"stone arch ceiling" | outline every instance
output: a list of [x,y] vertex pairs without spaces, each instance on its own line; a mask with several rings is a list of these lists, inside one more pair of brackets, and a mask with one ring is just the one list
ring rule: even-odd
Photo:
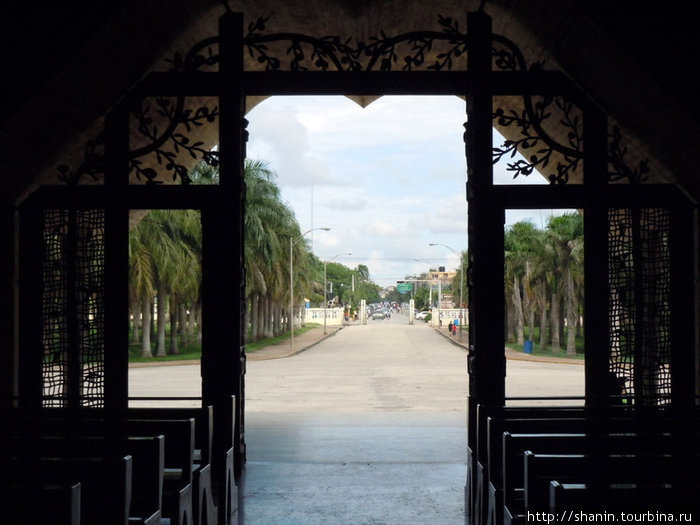
[[[697,117],[697,79],[691,75],[672,77],[681,69],[693,73],[697,62],[696,46],[684,32],[691,13],[673,13],[675,37],[639,32],[665,20],[664,14],[652,10],[642,11],[635,3],[621,0],[612,4],[630,7],[628,12],[612,9],[603,0],[439,0],[428,2],[405,0],[372,1],[338,0],[228,0],[230,10],[244,12],[246,22],[261,16],[270,16],[267,31],[283,30],[316,36],[337,35],[365,41],[382,30],[389,36],[417,29],[438,29],[437,14],[460,20],[460,28],[465,31],[466,13],[482,7],[493,19],[493,31],[509,38],[521,48],[529,63],[543,59],[548,69],[560,69],[577,83],[619,123],[636,158],[649,157],[658,180],[675,182],[696,199],[700,193],[693,145],[700,139]],[[75,155],[79,159],[87,142],[99,134],[106,111],[149,71],[167,69],[164,59],[189,49],[194,43],[216,32],[218,18],[224,11],[223,2],[211,0],[108,0],[82,7],[58,6],[41,11],[8,11],[3,46],[7,79],[2,104],[3,117],[0,132],[4,163],[0,173],[5,190],[3,199],[19,200],[41,182],[56,181],[56,165]],[[372,99],[356,99],[363,106]],[[259,101],[248,100],[249,108]]]

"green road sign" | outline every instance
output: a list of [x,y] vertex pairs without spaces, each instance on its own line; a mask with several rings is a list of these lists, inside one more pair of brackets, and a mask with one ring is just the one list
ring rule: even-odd
[[412,291],[412,283],[398,283],[397,286],[397,291],[401,293],[404,293]]

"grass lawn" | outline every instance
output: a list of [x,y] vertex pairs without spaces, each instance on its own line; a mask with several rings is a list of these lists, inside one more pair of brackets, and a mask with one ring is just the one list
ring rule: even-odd
[[[551,357],[562,357],[566,358],[579,359],[583,360],[585,358],[583,337],[576,337],[576,355],[572,356],[566,355],[566,338],[563,338],[560,342],[561,351],[557,352],[553,352],[550,347],[542,349],[539,344],[539,327],[535,327],[533,338],[533,350],[531,355]],[[520,345],[514,342],[508,341],[505,346],[512,349],[520,352],[524,352],[524,345]],[[525,327],[525,339],[528,339],[528,329]]]
[[[198,343],[189,345],[186,347],[179,346],[179,354],[171,354],[160,357],[141,357],[141,343],[130,343],[129,348],[129,362],[137,363],[186,360],[199,360],[201,357],[201,345]],[[246,353],[249,354],[268,346],[281,343],[289,340],[290,335],[287,333],[282,335],[246,344]],[[308,323],[304,326],[299,328],[294,331],[295,336],[303,334],[314,328],[321,326],[320,324]],[[156,344],[156,338],[152,336],[151,341],[152,354],[155,354]],[[166,333],[166,350],[169,343],[169,335]]]

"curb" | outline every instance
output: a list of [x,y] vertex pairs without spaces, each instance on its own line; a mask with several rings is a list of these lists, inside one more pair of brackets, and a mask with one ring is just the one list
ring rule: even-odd
[[[256,360],[260,361],[290,357],[298,354],[314,346],[339,332],[344,326],[335,329],[331,332],[310,343],[309,344],[291,352],[285,354],[273,355],[266,357],[262,357],[262,354],[258,354],[260,357],[253,359],[250,358],[256,353],[247,354],[247,358],[251,360]],[[196,360],[174,360],[147,362],[139,362],[131,363],[127,366],[130,368],[135,368],[159,366],[199,365],[202,362],[197,358]]]
[[251,359],[251,358],[255,353],[247,355],[248,359],[255,361],[261,361],[268,360],[285,358],[294,356],[305,351],[309,349],[330,337],[334,336],[337,333],[345,327],[343,326],[340,327],[312,342],[307,345],[300,348],[296,350],[283,354],[277,355],[273,355],[266,357],[262,356],[262,354],[257,354],[262,357]]
[[[561,358],[552,358],[536,356],[529,357],[525,355],[521,355],[518,351],[512,349],[506,346],[506,350],[505,355],[507,360],[512,360],[560,364],[584,365],[586,360],[572,359],[563,357]],[[445,338],[450,340],[453,345],[461,347],[466,351],[468,351],[468,347],[463,344],[456,341],[444,333],[438,328],[434,328],[435,331]]]

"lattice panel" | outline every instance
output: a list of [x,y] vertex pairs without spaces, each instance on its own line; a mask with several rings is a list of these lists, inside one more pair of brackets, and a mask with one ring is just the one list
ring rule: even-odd
[[669,403],[671,391],[670,292],[670,259],[669,236],[670,218],[668,210],[658,209],[609,209],[609,264],[611,359],[610,363],[611,389],[629,403],[646,406],[656,406]]
[[42,314],[42,334],[44,349],[42,368],[44,406],[102,406],[104,401],[104,213],[100,210],[49,210],[44,212],[44,246]]

